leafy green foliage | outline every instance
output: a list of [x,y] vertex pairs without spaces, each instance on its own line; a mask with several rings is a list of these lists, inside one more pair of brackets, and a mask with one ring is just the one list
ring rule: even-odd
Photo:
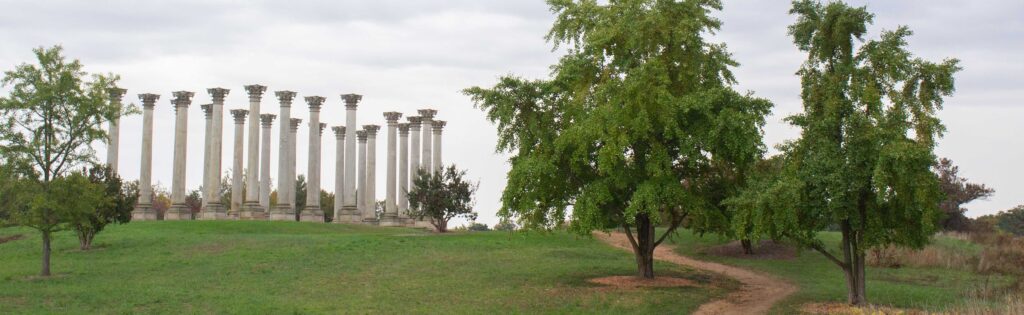
[[939,225],[941,229],[949,231],[968,231],[970,224],[970,219],[965,216],[967,209],[962,206],[966,204],[978,199],[984,199],[990,196],[994,193],[994,189],[981,184],[969,182],[967,179],[959,176],[959,169],[950,159],[942,158],[935,167],[935,171],[938,176],[940,183],[940,187],[946,198],[939,204],[944,217],[940,219]]
[[81,250],[90,250],[95,235],[102,231],[107,225],[112,223],[121,224],[131,222],[131,213],[137,202],[138,196],[129,191],[119,176],[107,165],[91,167],[87,172],[89,181],[102,188],[106,202],[95,206],[91,211],[77,212],[71,217],[70,225],[75,231],[78,237]]
[[442,233],[446,232],[448,223],[451,219],[459,217],[475,220],[477,215],[473,210],[474,202],[474,195],[478,187],[478,183],[472,183],[465,179],[466,171],[457,169],[453,164],[435,172],[428,172],[420,169],[413,181],[411,189],[407,194],[410,205],[408,212],[409,216],[421,220],[428,219],[438,232]]
[[1012,209],[1000,212],[994,216],[996,221],[995,225],[1000,231],[1013,234],[1019,236],[1024,236],[1024,205],[1020,205]]
[[94,153],[90,144],[107,139],[103,123],[138,111],[133,105],[123,106],[118,102],[112,102],[110,96],[116,89],[117,75],[92,75],[92,81],[84,80],[89,74],[83,71],[83,65],[77,60],[66,60],[59,45],[51,48],[38,48],[33,50],[38,64],[19,64],[14,70],[6,71],[0,84],[10,89],[8,95],[0,99],[0,160],[14,165],[16,192],[15,204],[10,206],[14,212],[11,216],[13,222],[39,230],[43,238],[43,276],[49,275],[50,239],[53,232],[63,229],[78,215],[92,209],[105,206],[106,201],[92,195],[94,186],[73,187],[77,183],[89,181],[83,174],[66,175],[70,169],[79,166],[88,166],[94,164]]
[[[626,228],[638,257],[640,274],[653,278],[653,249],[665,239],[654,240],[655,226],[668,226],[671,232],[686,219],[696,228],[726,225],[721,202],[741,179],[739,174],[762,155],[761,128],[772,105],[769,101],[734,92],[729,85],[735,82],[729,67],[736,65],[723,44],[707,43],[703,37],[718,30],[721,24],[710,12],[721,9],[720,1],[668,1],[638,0],[609,2],[554,0],[548,2],[557,18],[546,38],[557,47],[566,46],[567,53],[553,68],[550,80],[527,80],[512,76],[503,77],[493,88],[472,87],[464,91],[498,128],[497,150],[511,153],[508,181],[502,199],[501,216],[515,217],[527,228],[549,229],[563,224],[571,211],[570,229],[580,234],[620,227]],[[638,228],[636,237],[628,230]]]
[[[802,130],[800,138],[781,147],[783,165],[775,181],[751,184],[750,191],[729,202],[740,209],[774,217],[752,221],[774,237],[786,237],[823,254],[846,272],[851,305],[866,302],[865,250],[878,246],[897,245],[919,248],[929,241],[940,215],[938,205],[943,200],[937,177],[931,170],[936,161],[933,151],[936,138],[941,136],[943,127],[934,113],[941,108],[943,98],[953,93],[953,74],[960,69],[955,59],[934,63],[914,57],[906,48],[906,38],[912,33],[905,27],[883,32],[879,39],[864,41],[863,37],[873,17],[864,7],[854,8],[840,2],[821,3],[805,0],[794,2],[791,12],[799,18],[789,29],[795,44],[809,56],[798,73],[802,79],[803,112],[787,119]],[[842,236],[840,254],[834,254],[819,238],[819,232],[837,226]]]

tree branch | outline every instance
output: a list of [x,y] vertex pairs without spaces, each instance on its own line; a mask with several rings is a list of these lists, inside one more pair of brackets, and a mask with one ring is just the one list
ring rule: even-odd
[[[686,215],[682,215],[676,219],[672,220],[672,224],[668,230],[654,243],[654,247],[658,246],[670,235],[676,230],[678,226],[680,226],[683,220],[685,219]],[[676,217],[673,213],[674,219]]]

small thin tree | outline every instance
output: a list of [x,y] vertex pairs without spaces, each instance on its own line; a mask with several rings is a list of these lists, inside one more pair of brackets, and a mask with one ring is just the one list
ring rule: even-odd
[[451,219],[459,217],[475,221],[477,214],[472,211],[475,202],[473,197],[478,187],[478,183],[472,183],[464,179],[466,172],[452,165],[443,168],[436,172],[418,171],[411,188],[407,194],[410,205],[409,216],[419,220],[428,219],[437,232],[443,233],[447,232],[448,223]]
[[59,45],[51,48],[38,48],[33,50],[38,64],[19,64],[14,70],[5,72],[0,84],[10,88],[9,95],[0,99],[0,148],[6,160],[26,161],[31,167],[19,176],[33,180],[32,188],[23,191],[38,194],[32,207],[20,207],[23,211],[14,219],[15,223],[35,228],[43,234],[43,275],[50,275],[49,265],[51,233],[69,220],[66,214],[86,199],[73,199],[74,203],[64,205],[47,201],[54,193],[51,182],[66,175],[72,168],[94,164],[94,152],[90,144],[107,139],[107,135],[103,127],[104,122],[139,111],[132,106],[123,106],[109,100],[118,79],[117,75],[92,75],[92,81],[85,80],[89,75],[78,60],[68,60],[62,55],[63,50]]
[[109,224],[114,223],[121,224],[131,222],[131,213],[137,200],[137,196],[133,194],[111,167],[104,165],[91,167],[87,172],[89,181],[101,187],[108,202],[95,206],[91,211],[74,213],[71,220],[71,226],[75,231],[79,241],[81,250],[90,250],[95,236],[99,233]]

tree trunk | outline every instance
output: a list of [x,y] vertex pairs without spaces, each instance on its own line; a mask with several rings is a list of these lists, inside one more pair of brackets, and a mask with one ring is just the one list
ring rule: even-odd
[[634,249],[638,267],[638,276],[643,278],[650,279],[654,279],[653,257],[653,253],[655,246],[655,228],[651,223],[649,218],[645,215],[636,215],[637,235],[636,240],[638,247]]
[[94,238],[95,233],[88,231],[77,231],[78,238],[80,243],[80,250],[86,251],[91,249],[91,244]]
[[753,255],[754,253],[752,245],[752,241],[748,239],[742,239],[741,242],[744,254],[749,255]]
[[843,270],[846,277],[848,290],[848,303],[852,305],[862,305],[866,304],[865,255],[862,250],[859,250],[857,233],[853,232],[849,220],[844,220],[841,224],[842,237],[841,244],[844,262]]
[[42,231],[43,247],[41,272],[41,276],[47,277],[51,275],[50,268],[51,244],[51,231]]

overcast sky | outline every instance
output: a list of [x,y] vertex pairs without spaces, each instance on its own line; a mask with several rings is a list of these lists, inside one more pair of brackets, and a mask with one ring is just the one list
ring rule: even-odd
[[[416,108],[435,108],[448,124],[445,129],[443,159],[469,170],[469,177],[481,181],[477,207],[482,222],[494,224],[507,169],[506,157],[494,153],[495,129],[459,90],[473,85],[490,86],[504,73],[542,79],[559,56],[543,38],[554,18],[542,1],[508,0],[362,1],[0,1],[0,69],[6,71],[23,62],[34,62],[31,48],[63,44],[68,56],[80,59],[90,72],[113,72],[122,76],[121,86],[128,89],[127,101],[138,103],[137,93],[156,93],[162,96],[155,109],[153,180],[170,188],[174,118],[170,92],[189,89],[197,95],[189,112],[187,189],[201,185],[204,117],[198,105],[211,102],[207,87],[231,88],[225,109],[248,108],[244,84],[268,85],[261,112],[279,114],[272,90],[295,90],[302,96],[319,95],[327,97],[320,119],[332,126],[344,123],[344,107],[339,94],[356,93],[365,95],[358,114],[359,124],[386,124],[381,113],[392,110],[414,115]],[[939,115],[949,130],[938,146],[937,155],[952,158],[966,178],[995,187],[995,197],[970,204],[970,216],[984,215],[1024,204],[1024,139],[1024,107],[1021,103],[1024,78],[1024,2],[1017,0],[965,1],[859,1],[877,15],[870,35],[905,24],[916,33],[909,41],[911,51],[934,62],[950,56],[961,59],[964,70],[957,75],[957,91]],[[734,70],[740,83],[735,88],[768,98],[776,104],[765,131],[769,147],[799,134],[780,119],[800,110],[798,78],[794,74],[804,57],[788,38],[785,27],[793,22],[787,1],[750,1],[725,1],[725,9],[717,14],[725,24],[714,40],[726,42],[740,66]],[[128,179],[138,178],[141,137],[141,115],[125,118],[121,125],[120,172]],[[322,189],[333,191],[334,139],[330,130],[324,131]],[[386,132],[378,135],[378,199],[384,199]],[[223,169],[231,168],[233,130],[230,115],[225,115]],[[299,140],[297,172],[306,173],[307,142]],[[278,128],[274,122],[272,175],[277,175]],[[293,104],[292,117],[308,119],[308,109],[302,101]],[[307,139],[308,125],[299,129],[298,139]],[[104,144],[96,144],[99,159],[105,156]]]

